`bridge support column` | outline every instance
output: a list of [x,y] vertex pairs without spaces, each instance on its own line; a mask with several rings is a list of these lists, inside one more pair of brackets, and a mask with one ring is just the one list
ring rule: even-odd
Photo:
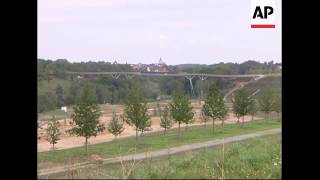
[[208,77],[209,76],[207,76],[203,74],[204,75],[199,75],[199,79],[202,81],[206,80]]
[[131,74],[132,75],[129,74],[127,74],[124,76],[128,79],[131,79],[135,76]]
[[118,79],[120,76],[120,74],[116,73],[115,74],[111,74],[113,79]]
[[200,97],[201,95],[199,103],[201,106],[201,102],[203,99],[203,92],[202,85],[203,83],[202,82],[208,78],[209,77],[204,74],[198,76],[201,81],[201,84],[200,83],[201,87],[200,86],[201,90]]
[[193,80],[194,76],[185,76],[185,78],[187,78],[189,80],[191,89],[191,96],[194,97],[194,88],[192,82],[192,78]]

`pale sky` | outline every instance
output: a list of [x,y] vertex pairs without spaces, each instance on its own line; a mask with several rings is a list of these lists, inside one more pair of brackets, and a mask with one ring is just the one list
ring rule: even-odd
[[221,62],[242,62],[248,60],[281,62],[281,1],[277,0],[275,9],[276,29],[250,29],[251,11],[251,0],[38,0],[38,58],[50,59],[54,60],[61,58],[66,59],[71,62],[90,61],[112,61],[116,60],[121,63],[157,63],[160,57],[168,64],[183,64],[187,63],[200,64],[213,64]]

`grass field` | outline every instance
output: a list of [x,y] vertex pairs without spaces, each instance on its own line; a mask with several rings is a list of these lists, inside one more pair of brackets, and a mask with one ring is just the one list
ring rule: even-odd
[[[163,132],[156,132],[144,135],[139,137],[137,148],[135,150],[135,137],[131,137],[120,139],[115,141],[98,144],[89,145],[88,149],[90,154],[96,154],[103,158],[108,158],[118,156],[120,152],[122,155],[150,151],[187,144],[198,142],[202,142],[215,139],[256,132],[280,127],[281,123],[277,118],[272,120],[258,120],[245,123],[243,127],[239,124],[226,124],[222,129],[222,125],[216,125],[214,134],[212,134],[212,127],[208,125],[205,129],[203,126],[195,126],[181,129],[181,138],[177,137],[178,130],[176,129],[169,130],[167,134],[163,136]],[[59,165],[67,163],[85,161],[86,159],[84,147],[78,147],[69,149],[43,152],[38,152],[38,168],[45,168],[49,166]]]
[[[197,178],[214,179],[222,178],[231,179],[235,178],[248,179],[281,179],[281,173],[282,163],[281,158],[281,135],[277,134],[253,139],[221,146],[182,153],[165,157],[161,157],[152,159],[146,159],[142,161],[136,161],[134,166],[132,167],[133,162],[125,162],[121,165],[120,163],[114,164],[108,164],[74,171],[73,178],[92,178],[96,179],[101,178],[111,178],[115,179],[119,178],[158,179],[169,179],[167,178],[178,179],[182,178],[185,179]],[[70,172],[63,172],[65,173],[54,174],[46,178],[71,178]]]

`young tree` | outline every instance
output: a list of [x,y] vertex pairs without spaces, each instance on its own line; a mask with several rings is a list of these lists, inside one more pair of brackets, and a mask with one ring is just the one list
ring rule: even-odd
[[123,121],[119,119],[115,112],[113,112],[113,114],[112,119],[108,125],[107,130],[115,136],[116,139],[117,137],[117,136],[121,134],[124,130],[123,124],[124,125]]
[[151,127],[151,125],[150,116],[147,114],[146,113],[147,117],[145,118],[148,118],[143,120],[139,123],[138,130],[141,131],[141,135],[143,135],[147,128]]
[[169,105],[170,109],[170,113],[175,122],[178,122],[178,137],[180,137],[180,125],[183,121],[183,123],[187,122],[193,118],[194,114],[192,111],[192,108],[190,100],[186,95],[184,95],[180,92],[176,92],[173,94],[173,98],[172,102]]
[[200,114],[200,118],[203,123],[204,121],[204,126],[206,129],[206,125],[209,120],[209,117],[205,115],[204,110],[202,107]]
[[249,106],[249,113],[251,116],[251,120],[254,120],[254,117],[258,111],[257,103],[255,99],[252,98],[250,103]]
[[205,115],[206,116],[211,117],[213,124],[213,131],[212,131],[214,134],[214,122],[217,118],[218,119],[222,120],[227,114],[227,109],[224,102],[223,98],[223,94],[220,91],[215,84],[214,84],[210,86],[209,91],[207,97],[203,106],[203,111]]
[[156,106],[157,106],[156,109],[156,116],[160,116],[161,118],[161,106],[159,102],[158,100]]
[[136,129],[136,144],[138,140],[138,132],[139,130],[143,132],[146,128],[151,126],[150,117],[148,114],[147,109],[147,105],[143,98],[139,90],[136,86],[134,87],[133,87],[129,93],[127,101],[125,105],[125,120],[130,126],[134,125]]
[[235,95],[234,99],[232,99],[233,105],[233,110],[237,117],[242,117],[242,125],[244,122],[244,116],[248,114],[249,114],[249,107],[252,102],[252,99],[249,94],[246,88],[242,87],[244,88],[239,89],[237,93]]
[[171,128],[173,126],[173,122],[171,118],[169,106],[167,105],[165,106],[163,111],[161,111],[161,108],[159,112],[160,112],[160,125],[163,129],[164,127],[164,134],[166,134],[166,130]]
[[277,114],[280,119],[280,114],[282,110],[281,97],[278,95],[277,94],[274,98],[274,102],[273,111],[275,111]]
[[261,92],[260,96],[258,97],[258,101],[260,110],[264,112],[265,114],[265,119],[269,118],[269,115],[271,111],[272,111],[274,107],[273,108],[274,104],[274,92],[269,88],[265,89],[265,90]]
[[50,121],[49,121],[47,129],[46,128],[47,134],[47,140],[51,145],[52,143],[52,148],[54,151],[54,146],[58,141],[60,138],[59,139],[60,134],[59,127],[60,124],[59,123],[55,117],[54,115]]
[[[194,118],[186,120],[183,122],[186,124],[185,129],[186,131],[188,129],[188,125],[193,123],[195,120]],[[193,114],[195,114],[194,112]]]
[[99,123],[99,118],[101,115],[101,113],[96,103],[96,99],[94,91],[93,92],[92,87],[87,84],[86,84],[83,89],[81,94],[76,105],[73,107],[74,111],[72,115],[71,116],[72,119],[71,124],[75,126],[66,132],[70,133],[72,135],[81,136],[85,138],[85,142],[86,154],[88,151],[88,139],[93,136],[95,136],[99,133],[103,131],[105,129],[104,125]]

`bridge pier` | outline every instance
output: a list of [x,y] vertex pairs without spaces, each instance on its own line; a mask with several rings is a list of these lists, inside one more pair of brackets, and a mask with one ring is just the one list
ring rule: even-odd
[[115,74],[111,74],[112,78],[114,79],[118,79],[120,76],[120,74],[118,73],[113,73]]
[[207,76],[203,74],[204,75],[200,75],[198,76],[201,81],[203,81],[207,79],[209,77]]
[[196,76],[191,76],[193,75],[189,76],[185,76],[185,78],[187,78],[189,80],[191,89],[191,96],[194,97],[194,88],[192,83],[192,79]]
[[131,79],[135,76],[131,74],[132,75],[128,74],[125,74],[125,76],[127,79]]
[[201,81],[201,82],[200,86],[201,85],[200,89],[201,87],[200,98],[199,104],[201,105],[201,101],[203,100],[203,95],[202,82],[208,78],[209,77],[204,74],[203,74],[198,76]]

